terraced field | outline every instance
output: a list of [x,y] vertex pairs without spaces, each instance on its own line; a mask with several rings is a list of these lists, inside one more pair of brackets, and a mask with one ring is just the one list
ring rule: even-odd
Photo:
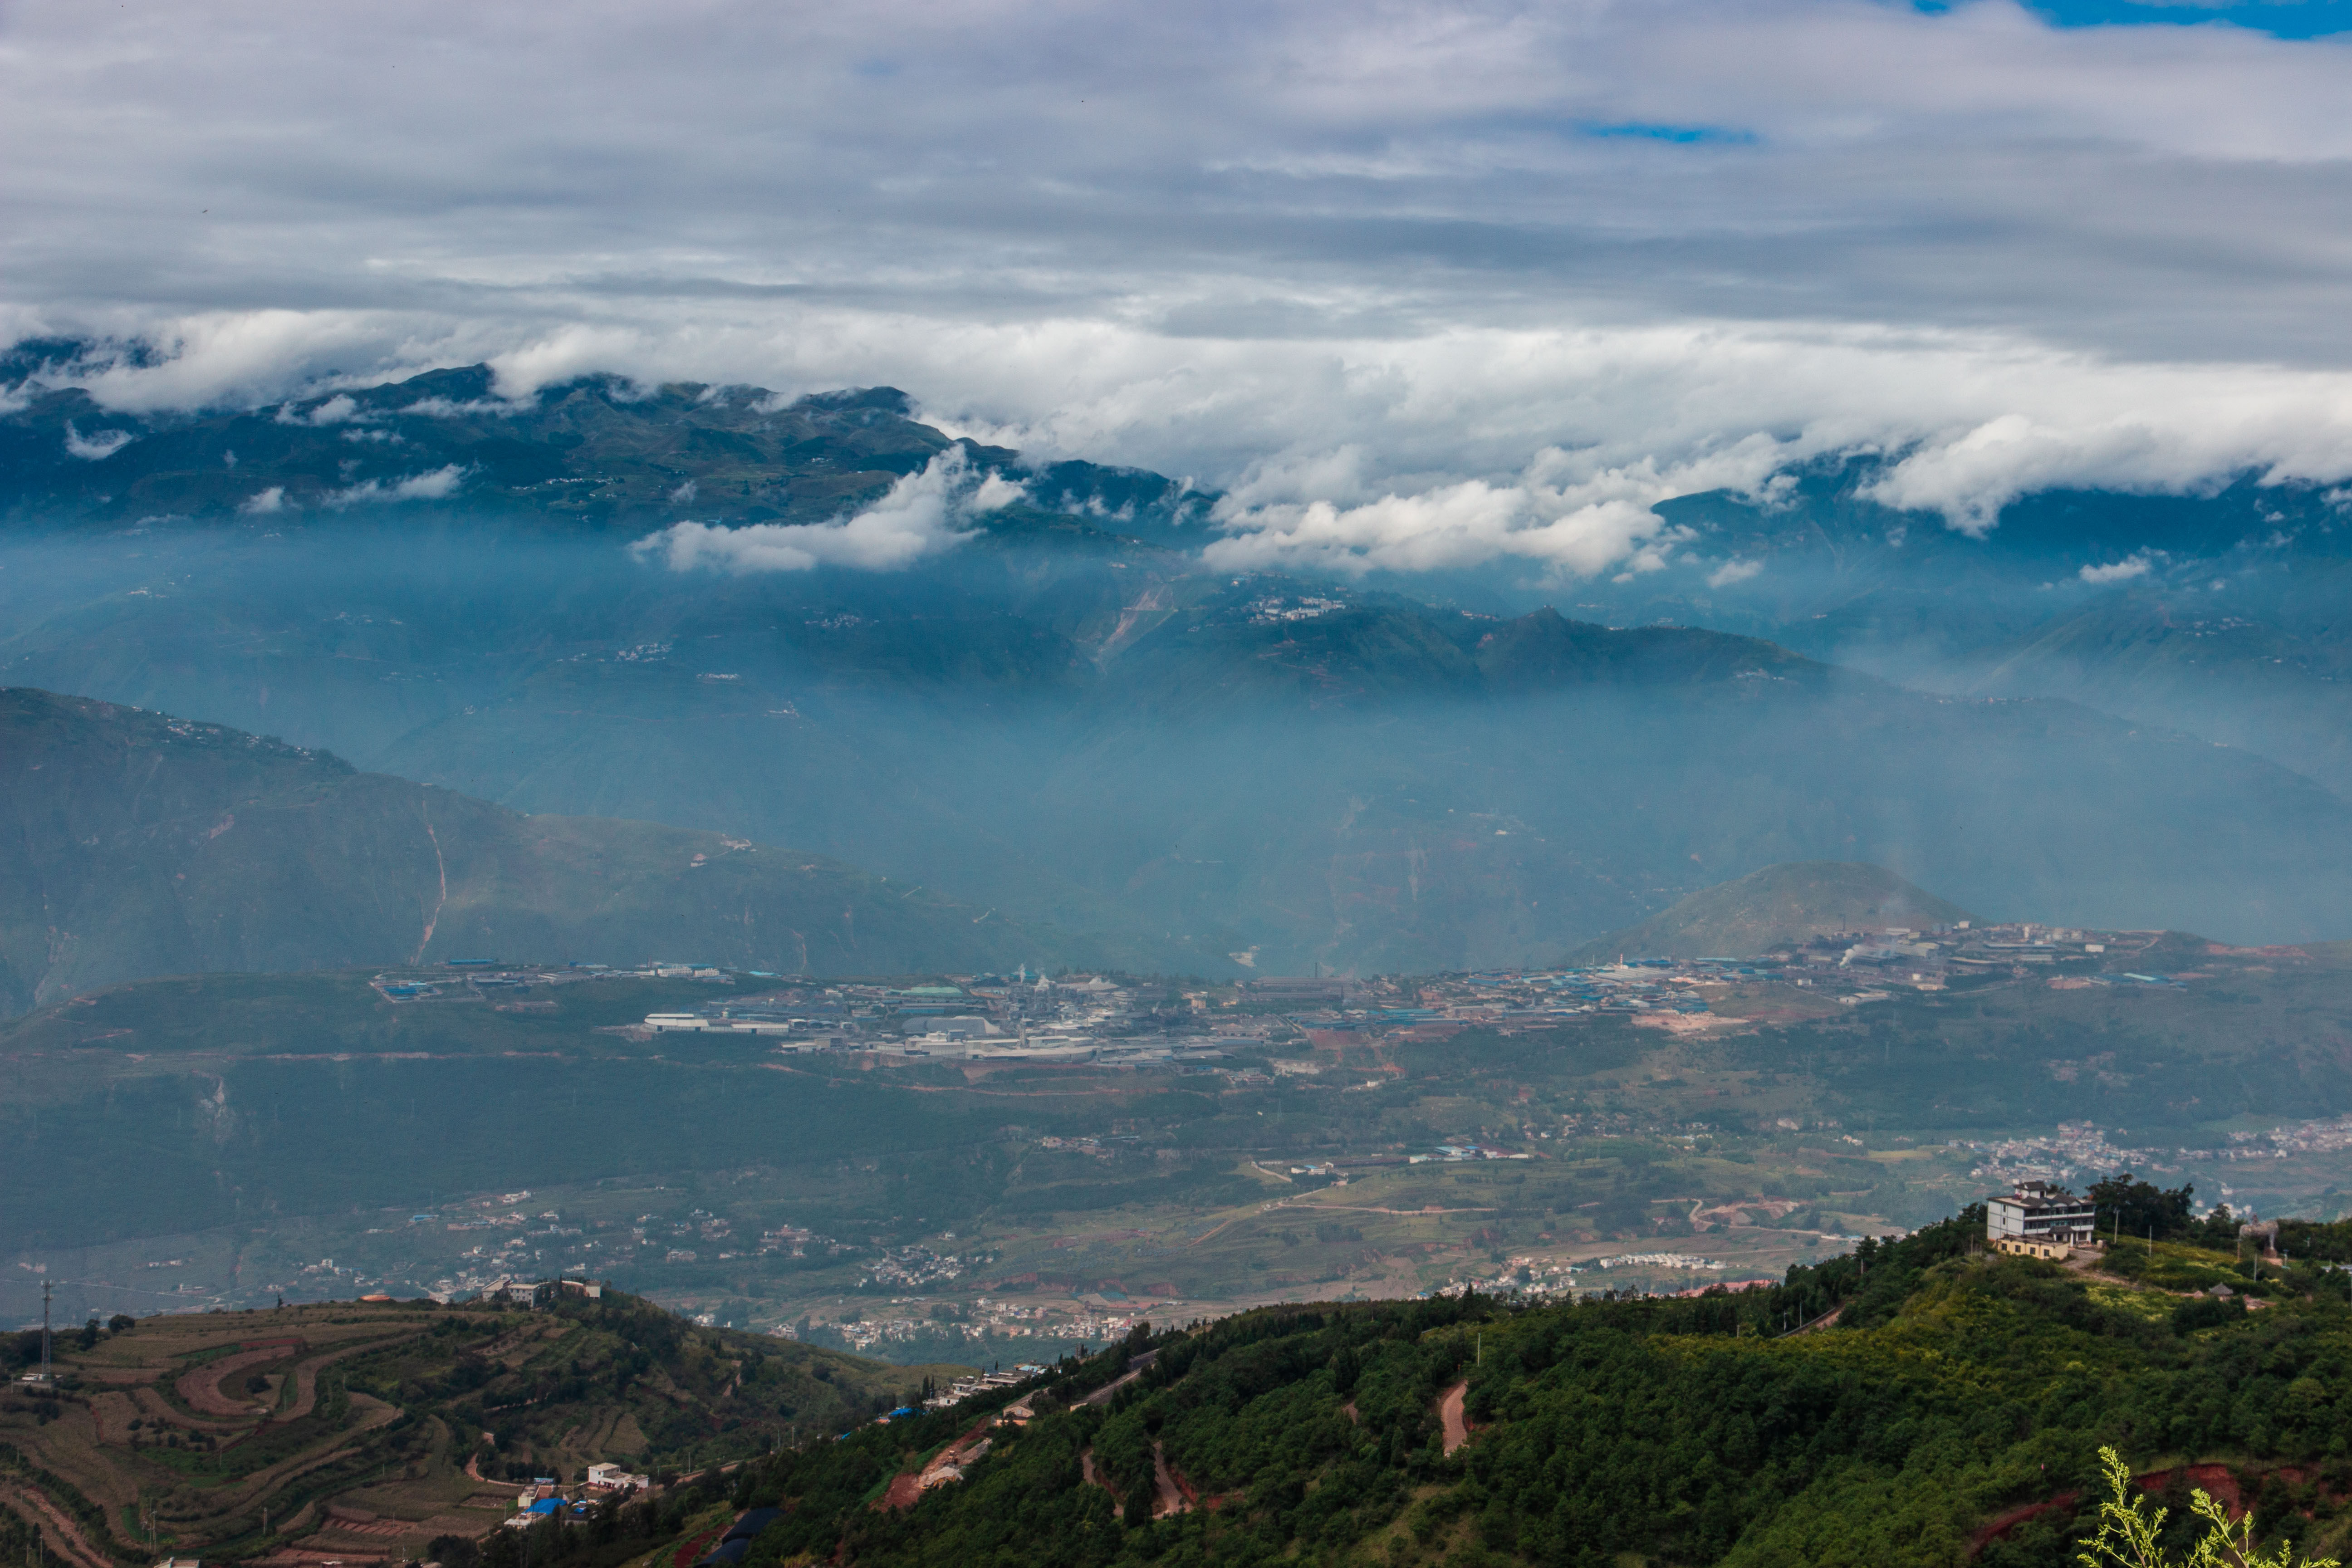
[[651,1429],[671,1446],[715,1460],[761,1450],[782,1430],[858,1420],[901,1401],[930,1369],[900,1369],[747,1335],[700,1330],[618,1292],[541,1312],[416,1302],[348,1303],[152,1318],[119,1331],[58,1335],[56,1389],[14,1384],[0,1399],[0,1504],[37,1528],[51,1553],[73,1568],[111,1568],[169,1552],[305,1568],[333,1560],[351,1567],[417,1557],[438,1535],[485,1536],[511,1513],[524,1477],[582,1478],[589,1463],[644,1454]]

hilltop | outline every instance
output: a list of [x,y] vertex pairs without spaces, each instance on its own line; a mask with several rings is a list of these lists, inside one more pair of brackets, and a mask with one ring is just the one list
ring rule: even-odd
[[214,971],[292,971],[484,956],[519,962],[634,963],[663,955],[750,969],[822,973],[1101,961],[1100,949],[826,859],[717,833],[593,817],[522,815],[460,794],[355,769],[334,755],[218,726],[19,687],[0,689],[0,1011],[11,1015],[128,978]]
[[1817,933],[1893,928],[1918,929],[1970,920],[1969,912],[1916,887],[1882,866],[1848,862],[1811,861],[1769,865],[1741,878],[1689,895],[1646,920],[1583,945],[1565,961],[1578,965],[1608,962],[1622,956],[1750,956]]
[[110,1330],[60,1325],[54,1392],[16,1385],[16,1372],[38,1362],[38,1333],[11,1335],[0,1350],[12,1386],[0,1399],[0,1515],[40,1513],[48,1551],[78,1568],[149,1560],[142,1521],[152,1520],[155,1549],[205,1558],[372,1562],[419,1556],[437,1536],[481,1536],[509,1514],[530,1477],[582,1481],[588,1464],[609,1460],[643,1475],[740,1458],[783,1442],[860,1424],[917,1394],[925,1381],[962,1368],[899,1368],[786,1341],[691,1324],[635,1297],[557,1290],[532,1311],[494,1301],[448,1308],[428,1300],[331,1301],[253,1311],[113,1319]]
[[[1055,1564],[1255,1563],[1292,1557],[1337,1564],[1718,1563],[1744,1568],[1924,1568],[1974,1560],[1989,1568],[2056,1568],[2095,1522],[2100,1446],[2114,1445],[2179,1521],[2192,1481],[2246,1509],[2258,1539],[2322,1555],[2345,1542],[2347,1468],[2330,1446],[2352,1318],[2319,1270],[2303,1270],[2258,1313],[2241,1297],[2199,1300],[1985,1251],[1979,1207],[1899,1241],[1888,1237],[1748,1292],[1540,1306],[1472,1297],[1272,1309],[1179,1331],[1135,1331],[1103,1354],[1061,1366],[997,1422],[1008,1394],[747,1466],[737,1500],[783,1510],[751,1546],[747,1568],[833,1561],[882,1567],[1025,1562],[1046,1542]],[[2200,1269],[2255,1288],[2227,1253],[2202,1253]]]

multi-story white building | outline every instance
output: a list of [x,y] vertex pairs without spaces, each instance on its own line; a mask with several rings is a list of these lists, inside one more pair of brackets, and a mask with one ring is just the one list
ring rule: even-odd
[[1993,1197],[1988,1203],[1988,1238],[1996,1249],[2044,1257],[2063,1257],[2074,1247],[2094,1245],[2095,1237],[2095,1205],[2061,1187],[2043,1181],[2025,1181],[2011,1194]]

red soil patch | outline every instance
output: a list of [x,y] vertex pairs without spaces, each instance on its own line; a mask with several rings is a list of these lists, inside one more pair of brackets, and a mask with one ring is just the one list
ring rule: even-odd
[[[2228,1467],[2217,1464],[2202,1464],[2149,1472],[2134,1478],[2134,1484],[2145,1494],[2161,1493],[2179,1474],[2189,1488],[2202,1489],[2221,1503],[2232,1521],[2245,1514],[2239,1476]],[[1971,1536],[1968,1556],[1974,1558],[1993,1540],[2006,1537],[2013,1529],[2048,1511],[2074,1507],[2081,1494],[2070,1491],[2043,1501],[2015,1507],[1980,1527]],[[2317,1472],[2308,1467],[2288,1466],[2263,1472],[2272,1481],[2298,1485],[2315,1479]]]
[[679,1547],[673,1556],[672,1568],[690,1568],[690,1564],[703,1554],[730,1526],[719,1524],[704,1531]]
[[249,1394],[234,1401],[221,1393],[219,1384],[226,1376],[283,1359],[289,1352],[275,1345],[244,1352],[205,1364],[181,1376],[174,1384],[182,1402],[201,1414],[220,1416],[251,1416],[255,1412],[256,1396]]

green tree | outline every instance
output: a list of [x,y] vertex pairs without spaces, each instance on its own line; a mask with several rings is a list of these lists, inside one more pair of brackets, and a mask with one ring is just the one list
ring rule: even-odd
[[2134,1180],[2133,1173],[2126,1172],[2092,1185],[2088,1194],[2096,1206],[2096,1226],[2102,1234],[2115,1234],[2119,1224],[2122,1236],[2167,1239],[2189,1231],[2193,1185],[2186,1184],[2176,1189],[2159,1189],[2150,1183]]

